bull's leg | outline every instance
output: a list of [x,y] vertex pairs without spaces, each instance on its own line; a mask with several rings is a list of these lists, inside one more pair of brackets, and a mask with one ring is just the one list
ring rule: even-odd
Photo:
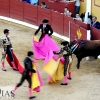
[[77,58],[78,61],[76,67],[77,65],[77,69],[79,69],[80,65],[80,60],[81,62],[82,58],[78,57]]
[[99,58],[97,57],[99,56],[94,56],[95,59]]

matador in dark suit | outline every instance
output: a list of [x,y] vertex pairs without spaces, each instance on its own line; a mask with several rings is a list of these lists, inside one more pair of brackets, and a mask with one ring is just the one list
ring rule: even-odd
[[53,30],[49,24],[48,25],[49,20],[45,19],[42,21],[42,25],[41,23],[39,27],[34,34],[36,35],[40,30],[40,28],[42,33],[39,39],[40,42],[42,39],[45,35],[46,34],[48,34],[50,37],[53,33]]
[[29,84],[28,91],[29,99],[35,98],[35,96],[32,96],[32,91],[31,84],[32,86],[32,81],[31,77],[32,73],[36,73],[37,72],[33,69],[32,68],[33,64],[32,66],[33,52],[32,51],[28,51],[27,56],[24,60],[24,66],[25,68],[22,74],[20,82],[17,84],[11,92],[11,94],[15,95],[14,94],[14,93],[18,88],[19,87],[23,84],[25,80],[27,80]]

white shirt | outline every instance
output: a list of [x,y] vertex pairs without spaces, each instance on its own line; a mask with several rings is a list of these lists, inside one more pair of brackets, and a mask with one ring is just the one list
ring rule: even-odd
[[61,1],[66,2],[66,0],[63,0]]
[[31,4],[34,4],[38,2],[38,0],[30,0]]
[[46,24],[45,26],[43,23],[43,33],[45,33]]
[[45,28],[47,26],[43,24],[43,28]]
[[74,19],[78,20],[82,22],[82,19],[80,18],[76,18]]
[[75,1],[75,6],[80,6],[80,0],[75,0],[76,2]]
[[91,24],[91,21],[89,17],[88,19],[88,12],[86,12],[85,15],[84,22],[88,24]]

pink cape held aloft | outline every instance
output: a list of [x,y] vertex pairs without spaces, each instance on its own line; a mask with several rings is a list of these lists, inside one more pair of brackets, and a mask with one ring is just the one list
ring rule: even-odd
[[53,38],[51,38],[46,34],[43,39],[39,42],[35,40],[35,36],[32,42],[33,49],[34,55],[35,58],[38,59],[45,59],[45,58],[47,54],[50,50],[53,51],[59,51],[60,49],[58,45],[51,39]]

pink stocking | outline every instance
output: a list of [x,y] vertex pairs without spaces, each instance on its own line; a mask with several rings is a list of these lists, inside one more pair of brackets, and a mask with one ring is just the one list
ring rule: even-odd
[[6,71],[5,65],[3,61],[2,64],[2,70]]
[[16,85],[12,91],[14,93],[18,87]]
[[13,69],[17,70],[16,66],[15,65],[14,61],[12,62],[11,62],[13,66]]
[[68,75],[64,76],[64,84],[67,83],[68,83],[67,76]]
[[71,72],[68,72],[68,77],[67,77],[70,81],[71,79]]
[[34,88],[34,91],[39,92],[40,92],[40,87],[39,86],[36,88]]
[[29,99],[36,98],[36,96],[33,96],[32,93],[32,89],[30,88],[28,88],[28,93]]

